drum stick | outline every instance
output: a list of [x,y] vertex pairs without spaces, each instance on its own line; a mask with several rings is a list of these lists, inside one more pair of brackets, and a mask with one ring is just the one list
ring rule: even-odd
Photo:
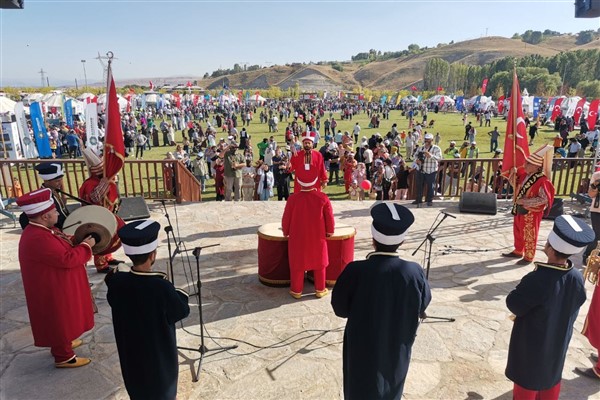
[[74,226],[78,225],[82,223],[81,221],[76,221],[78,222],[75,222],[69,225],[65,226],[63,226],[63,232],[66,228],[67,229]]

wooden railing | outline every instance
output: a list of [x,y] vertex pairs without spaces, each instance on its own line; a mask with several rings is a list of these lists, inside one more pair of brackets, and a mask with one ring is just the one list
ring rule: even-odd
[[[178,203],[201,201],[200,184],[181,162],[166,160],[127,160],[120,174],[118,183],[120,195],[124,197],[141,196],[147,199],[176,199]],[[444,197],[458,196],[465,191],[495,192],[499,194],[509,193],[508,183],[503,179],[494,179],[500,159],[455,159],[441,161],[437,178],[437,191]],[[0,193],[5,199],[40,188],[42,181],[33,168],[40,160],[0,160]],[[581,185],[585,186],[593,171],[593,158],[588,158],[554,159],[552,180],[555,187],[557,196],[566,196],[579,192]],[[65,171],[64,191],[77,197],[79,187],[88,176],[88,171],[84,161],[80,160],[60,160]],[[416,192],[414,174],[411,174],[411,198]]]
[[[495,177],[502,159],[446,159],[441,161],[436,182],[438,191],[442,196],[447,197],[459,196],[461,192],[468,191],[488,192],[492,191],[500,195],[509,193],[509,183],[504,179]],[[593,158],[576,158],[572,159],[554,159],[552,181],[555,187],[557,196],[568,196],[572,193],[578,193],[581,187],[586,185],[593,171]],[[415,189],[415,179],[412,179],[411,190],[409,191],[414,197]]]
[[[190,172],[180,162],[167,160],[126,160],[123,168],[117,177],[120,197],[142,196],[146,199],[174,199],[179,203],[186,201],[201,201],[200,184]],[[34,168],[41,160],[0,160],[0,193],[3,198],[10,198],[39,188],[42,182]],[[83,160],[79,159],[56,160],[61,163],[65,174],[63,182],[63,190],[74,196],[78,196],[78,190],[83,182],[89,175],[88,170]],[[42,162],[52,162],[52,160],[45,160]]]

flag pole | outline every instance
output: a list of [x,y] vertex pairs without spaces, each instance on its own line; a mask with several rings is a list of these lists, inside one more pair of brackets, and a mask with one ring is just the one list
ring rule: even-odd
[[[518,135],[517,128],[518,110],[516,110],[516,107],[511,107],[512,121],[513,125],[513,141],[512,139],[513,150],[512,154],[513,160],[512,164],[515,172],[512,177],[513,197],[513,203],[516,203],[517,179],[517,174],[518,168],[516,164],[517,140],[516,140]],[[512,95],[514,100],[513,103],[515,106],[519,106],[519,99],[520,93],[515,93],[517,86],[515,81],[517,76],[516,67],[517,62],[514,59],[513,64],[513,76]]]

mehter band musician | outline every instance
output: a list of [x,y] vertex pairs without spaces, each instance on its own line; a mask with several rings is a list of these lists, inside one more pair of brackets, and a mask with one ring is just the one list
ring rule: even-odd
[[175,323],[189,315],[188,295],[183,291],[174,287],[164,273],[151,271],[156,258],[160,224],[152,220],[139,220],[127,224],[118,231],[125,254],[131,259],[133,266],[128,269],[123,263],[108,273],[105,279],[108,288],[107,299],[111,308],[116,341],[124,383],[130,398],[134,400],[172,400],[176,398],[179,366],[176,339]]
[[33,337],[35,346],[49,347],[57,368],[71,368],[83,366],[91,363],[89,358],[76,357],[73,349],[81,345],[82,341],[79,336],[93,328],[94,324],[92,298],[85,266],[91,257],[95,239],[89,236],[77,245],[73,245],[70,238],[55,227],[59,215],[51,195],[51,189],[43,188],[19,197],[17,203],[30,220],[24,229],[19,244],[19,260]]
[[313,149],[316,133],[311,131],[307,131],[301,136],[302,142],[303,150],[297,152],[290,158],[290,172],[293,172],[295,177],[294,191],[298,192],[303,189],[316,188],[319,192],[326,187],[328,180],[327,173],[325,169],[323,157],[319,151]]
[[[35,166],[35,168],[43,182],[41,186],[43,188],[48,188],[52,190],[52,197],[57,211],[59,215],[58,220],[55,226],[59,229],[62,229],[64,222],[69,214],[69,212],[66,206],[66,197],[62,194],[58,192],[63,190],[63,182],[64,172],[60,163],[42,163]],[[25,228],[29,221],[26,213],[22,213],[20,216],[19,221],[21,228]]]
[[[516,198],[512,211],[514,218],[513,224],[514,248],[512,252],[501,254],[506,257],[523,258],[516,264],[527,265],[533,262],[535,255],[540,224],[542,219],[549,211],[553,203],[555,191],[551,181],[551,170],[553,150],[552,146],[546,145],[528,157],[523,167],[511,172],[516,175],[517,186],[515,190]],[[509,182],[513,180],[509,178]]]
[[394,203],[379,203],[371,208],[373,245],[375,252],[368,254],[366,260],[350,262],[339,277],[334,287],[332,297],[332,307],[337,316],[348,319],[344,335],[343,359],[344,385],[344,398],[348,400],[357,399],[401,399],[420,316],[424,313],[431,299],[431,292],[422,268],[416,263],[400,259],[397,250],[404,241],[409,227],[414,223],[414,215],[406,208]]
[[[83,148],[83,143],[81,143],[82,152],[86,163],[90,172],[90,177],[84,181],[79,190],[79,197],[85,201],[94,205],[98,205],[103,207],[116,214],[119,202],[118,189],[113,179],[108,180],[103,177],[103,161],[89,148]],[[107,273],[111,265],[118,265],[121,261],[113,259],[112,254],[94,255],[94,263],[98,273]]]
[[555,400],[559,398],[562,373],[568,347],[573,331],[573,326],[581,306],[587,299],[582,275],[568,258],[572,255],[580,253],[595,237],[593,230],[583,221],[569,215],[557,217],[545,245],[544,252],[547,256],[547,263],[535,262],[535,270],[525,275],[517,286],[506,298],[507,307],[515,316],[509,347],[506,375],[514,384],[513,398],[521,400],[538,399]]

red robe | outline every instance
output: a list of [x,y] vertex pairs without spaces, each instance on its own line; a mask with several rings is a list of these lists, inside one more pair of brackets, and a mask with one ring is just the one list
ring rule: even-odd
[[533,261],[535,254],[537,244],[539,229],[542,218],[551,207],[553,202],[555,190],[550,180],[544,174],[540,177],[529,187],[525,191],[524,195],[521,195],[521,189],[526,182],[527,175],[524,171],[520,170],[517,177],[518,189],[516,192],[517,198],[530,199],[545,197],[547,202],[532,207],[526,206],[529,212],[523,215],[517,213],[514,217],[513,225],[514,243],[514,253],[521,255],[527,260]]
[[[105,188],[99,188],[99,185],[104,182],[97,176],[93,175],[85,180],[79,190],[79,197],[84,200],[95,205],[98,205],[103,207],[114,213],[118,204],[119,199],[117,186],[114,182],[110,181]],[[112,254],[108,252],[108,254],[94,256],[94,263],[98,271],[106,270],[108,267],[108,262],[113,259]],[[103,191],[106,191],[106,195],[104,195]]]
[[[600,350],[600,286],[596,285],[594,291],[584,326],[582,331],[583,335],[587,337],[592,347],[597,348],[595,349]],[[600,362],[598,364],[600,367]]]
[[305,162],[305,151],[303,150],[297,152],[290,160],[291,167],[290,171],[294,173],[295,178],[294,185],[294,192],[298,194],[303,187],[298,183],[298,180],[307,183],[315,181],[313,185],[304,188],[305,189],[314,188],[321,192],[321,183],[329,180],[325,169],[323,157],[321,153],[313,149],[311,152],[311,162],[308,170],[306,169]]
[[334,233],[335,226],[332,208],[329,198],[323,193],[313,189],[308,191],[301,191],[290,196],[287,200],[282,220],[282,228],[284,236],[288,236],[288,257],[291,271],[302,271],[324,269],[329,265],[327,248],[326,233]]
[[69,343],[94,327],[93,309],[89,284],[85,265],[92,255],[91,248],[86,244],[72,245],[69,239],[57,229],[50,229],[31,221],[23,231],[19,244],[19,261],[30,321],[35,345],[41,347],[59,346]]

